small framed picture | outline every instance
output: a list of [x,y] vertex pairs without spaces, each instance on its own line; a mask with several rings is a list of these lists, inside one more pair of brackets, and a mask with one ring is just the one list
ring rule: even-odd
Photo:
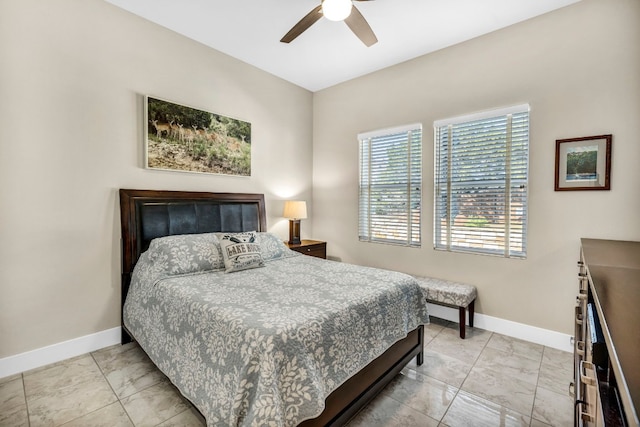
[[555,191],[603,190],[610,190],[611,150],[612,134],[556,140],[555,187]]

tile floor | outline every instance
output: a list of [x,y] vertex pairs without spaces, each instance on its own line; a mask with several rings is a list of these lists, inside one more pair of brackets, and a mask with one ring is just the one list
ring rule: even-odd
[[[425,328],[425,363],[419,368],[413,360],[386,388],[382,393],[350,422],[349,427],[400,426],[404,427],[419,426],[571,426],[573,405],[567,390],[573,367],[571,354],[475,328],[467,330],[467,339],[461,340],[458,336],[457,324],[433,318],[432,323]],[[204,426],[204,420],[199,414],[152,364],[136,344],[118,345],[10,377],[0,379],[0,426],[163,426]]]

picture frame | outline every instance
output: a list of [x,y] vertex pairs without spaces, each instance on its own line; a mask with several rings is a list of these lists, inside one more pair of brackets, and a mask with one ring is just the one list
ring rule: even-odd
[[556,140],[555,179],[555,191],[610,190],[611,158],[612,134]]
[[243,176],[251,176],[251,124],[248,122],[145,95],[144,134],[145,146],[145,168],[163,170]]

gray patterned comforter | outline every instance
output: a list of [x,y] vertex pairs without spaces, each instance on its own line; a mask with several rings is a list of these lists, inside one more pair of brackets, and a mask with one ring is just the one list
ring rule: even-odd
[[304,420],[318,416],[323,411],[325,398],[346,380],[419,325],[429,321],[422,293],[413,278],[405,274],[329,261],[301,255],[287,249],[287,253],[267,261],[265,267],[231,273],[215,270],[198,271],[179,274],[159,265],[159,257],[144,253],[137,264],[124,308],[124,323],[153,361],[203,414],[209,426],[294,426]]

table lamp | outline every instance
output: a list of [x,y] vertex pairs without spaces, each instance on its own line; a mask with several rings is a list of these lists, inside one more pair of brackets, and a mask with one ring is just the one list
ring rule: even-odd
[[300,235],[300,219],[307,219],[306,201],[285,201],[284,208],[284,217],[289,219],[289,244],[301,244]]

